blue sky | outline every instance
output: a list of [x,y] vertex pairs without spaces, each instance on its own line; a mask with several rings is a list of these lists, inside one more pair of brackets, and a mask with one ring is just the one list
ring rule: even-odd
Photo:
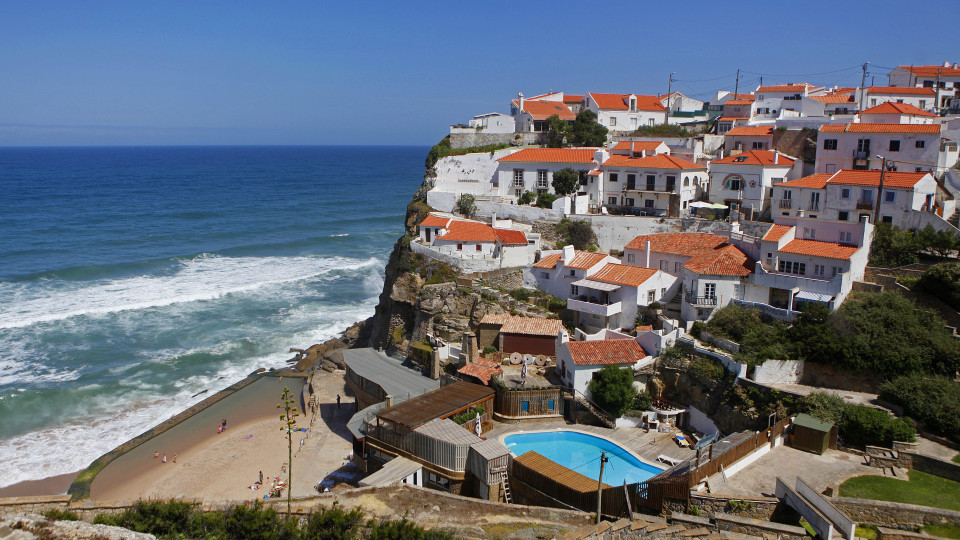
[[696,1],[676,2],[372,2],[120,1],[6,2],[0,17],[0,145],[281,144],[433,144],[447,132],[449,125],[489,111],[508,112],[508,102],[521,90],[528,96],[547,91],[666,93],[669,73],[676,72],[675,88],[694,97],[707,97],[718,89],[733,89],[735,70],[743,69],[741,88],[755,88],[762,74],[764,83],[807,81],[819,84],[858,85],[863,61],[871,61],[868,78],[885,85],[889,66],[960,61],[955,22],[960,12],[957,0],[786,2],[728,4]]

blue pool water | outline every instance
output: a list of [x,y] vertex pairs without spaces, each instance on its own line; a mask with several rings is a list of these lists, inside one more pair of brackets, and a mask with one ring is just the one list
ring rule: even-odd
[[592,479],[599,479],[601,451],[606,451],[609,460],[604,468],[604,483],[613,486],[644,481],[664,470],[643,462],[618,445],[605,439],[574,431],[554,431],[535,433],[510,435],[504,438],[504,443],[514,455],[519,456],[530,451],[534,451],[555,462]]

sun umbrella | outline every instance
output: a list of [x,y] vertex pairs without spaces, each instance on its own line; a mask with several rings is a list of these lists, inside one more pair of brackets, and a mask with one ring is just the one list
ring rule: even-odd
[[480,437],[482,432],[482,428],[480,416],[479,412],[477,412],[476,417],[475,430],[476,436]]

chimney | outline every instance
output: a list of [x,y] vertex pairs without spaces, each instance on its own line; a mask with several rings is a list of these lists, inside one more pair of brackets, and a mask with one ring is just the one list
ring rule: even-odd
[[496,228],[496,219],[497,215],[496,212],[493,212],[491,218],[491,227]]
[[521,91],[520,93],[519,91],[518,96],[519,112],[523,112],[524,108],[524,97]]
[[575,255],[575,248],[571,245],[565,245],[562,250],[562,259],[565,265],[572,261]]
[[774,164],[778,164],[778,162],[779,152],[776,150],[774,150],[773,154],[774,154],[773,158],[773,162]]
[[644,267],[649,268],[650,268],[650,257],[652,246],[651,248],[651,243],[648,239],[645,243],[645,263]]

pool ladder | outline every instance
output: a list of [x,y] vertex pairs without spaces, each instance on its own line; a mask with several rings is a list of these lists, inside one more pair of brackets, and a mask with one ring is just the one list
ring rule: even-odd
[[512,503],[512,496],[510,486],[508,479],[508,475],[505,469],[499,472],[499,478],[501,483],[503,487],[504,495],[504,500],[508,503]]

